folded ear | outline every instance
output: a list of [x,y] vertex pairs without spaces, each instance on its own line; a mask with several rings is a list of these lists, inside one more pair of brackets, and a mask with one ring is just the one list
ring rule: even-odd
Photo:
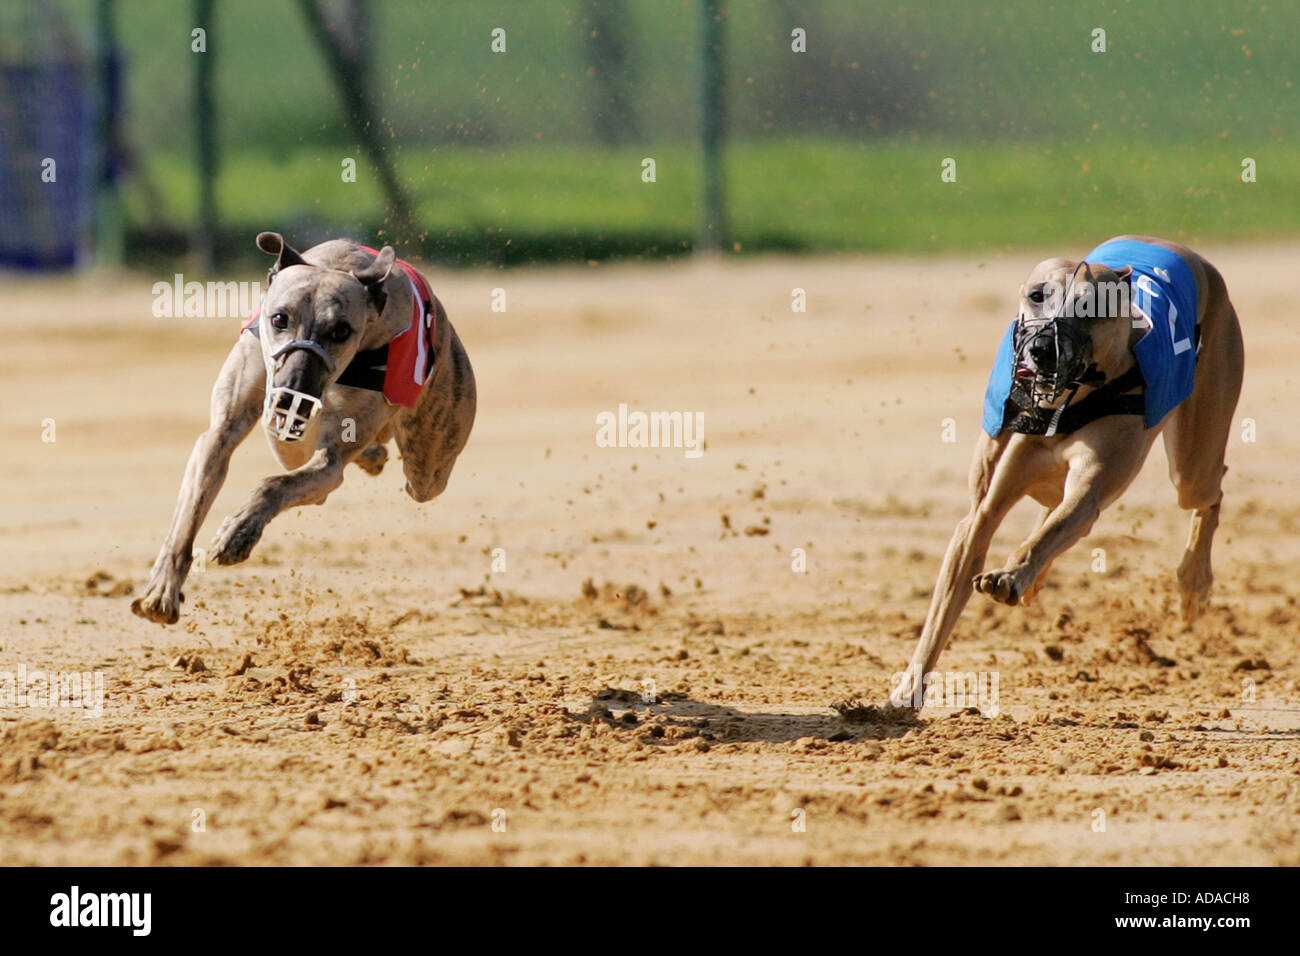
[[283,268],[294,265],[306,265],[305,261],[297,251],[287,244],[281,234],[273,232],[263,232],[258,234],[256,241],[258,248],[263,252],[277,257],[276,263],[268,273],[268,282],[279,271]]
[[353,272],[354,276],[364,285],[377,312],[382,312],[386,303],[387,296],[383,286],[396,261],[395,250],[390,246],[384,245],[369,265]]
[[1130,265],[1126,265],[1118,269],[1113,270],[1120,281],[1125,282],[1130,281],[1133,269]]
[[371,264],[353,273],[357,279],[367,286],[384,280],[391,270],[396,260],[395,252],[392,247],[386,245],[380,249]]

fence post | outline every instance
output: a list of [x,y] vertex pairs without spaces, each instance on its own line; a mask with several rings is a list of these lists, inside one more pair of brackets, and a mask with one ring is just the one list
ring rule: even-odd
[[727,249],[727,232],[723,159],[725,131],[725,27],[722,0],[702,0],[701,107],[703,170],[702,214],[697,245],[700,251],[717,251]]
[[215,0],[195,0],[195,24],[206,31],[205,52],[197,54],[195,102],[197,165],[199,178],[198,201],[198,217],[196,226],[195,247],[200,268],[210,272],[215,268],[217,235],[217,217],[215,195],[215,183],[217,172],[217,149],[213,97],[214,59],[216,46],[213,28],[213,15]]
[[120,188],[124,162],[121,114],[122,80],[122,63],[116,34],[115,11],[116,0],[97,0],[95,16],[96,38],[94,66],[99,75],[99,97],[96,106],[98,149],[93,183],[96,203],[95,230],[95,261],[102,266],[121,268],[124,256],[124,216]]

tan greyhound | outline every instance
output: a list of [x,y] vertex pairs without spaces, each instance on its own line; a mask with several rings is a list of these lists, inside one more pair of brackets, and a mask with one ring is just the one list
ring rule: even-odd
[[275,456],[289,472],[264,479],[243,506],[225,519],[216,535],[209,556],[218,565],[245,561],[271,518],[289,507],[322,503],[341,483],[349,460],[377,475],[388,457],[386,443],[394,437],[402,457],[408,495],[422,503],[442,493],[458,456],[468,440],[476,409],[475,381],[468,358],[442,307],[416,269],[397,259],[391,246],[376,251],[346,240],[330,240],[299,254],[274,232],[257,236],[259,249],[276,257],[264,299],[225,361],[212,392],[209,428],[200,436],[189,459],[170,527],[144,591],[131,605],[135,614],[161,624],[176,623],[197,533],[225,479],[232,452],[260,420]]
[[[924,702],[925,685],[970,595],[976,590],[1008,606],[1028,602],[1036,595],[1053,560],[1088,533],[1102,510],[1116,500],[1136,476],[1161,431],[1180,508],[1192,511],[1190,535],[1177,573],[1183,619],[1191,624],[1206,606],[1212,582],[1211,543],[1219,521],[1225,451],[1243,375],[1243,346],[1238,320],[1222,276],[1209,262],[1180,244],[1148,237],[1124,236],[1104,243],[1078,263],[1060,257],[1039,262],[1020,289],[1019,311],[1003,341],[986,396],[984,421],[969,473],[970,510],[957,526],[944,558],[921,635],[906,671],[889,696],[893,706],[919,708]],[[1038,527],[1000,569],[982,571],[991,539],[1012,506],[1027,495],[1045,507]]]

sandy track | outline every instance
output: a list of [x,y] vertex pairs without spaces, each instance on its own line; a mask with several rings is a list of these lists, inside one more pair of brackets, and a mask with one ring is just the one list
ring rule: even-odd
[[[974,600],[942,665],[999,674],[999,717],[936,710],[914,727],[843,723],[829,706],[851,694],[880,697],[910,651],[949,532],[965,506],[964,478],[990,359],[1032,255],[973,259],[762,260],[737,265],[434,274],[480,377],[480,420],[443,498],[420,507],[401,494],[400,462],[373,479],[355,469],[327,504],[280,517],[246,565],[194,574],[181,624],[163,630],[128,613],[169,518],[179,477],[237,320],[153,320],[148,282],[7,284],[1,323],[9,362],[0,386],[0,669],[101,671],[108,697],[103,717],[28,709],[0,710],[0,863],[1300,863],[1300,666],[1296,653],[1300,434],[1294,422],[1300,331],[1288,306],[1297,246],[1203,250],[1224,272],[1244,323],[1249,367],[1238,419],[1254,418],[1258,441],[1232,441],[1212,611],[1192,632],[1177,622],[1173,575],[1186,531],[1157,450],[1134,488],[1056,568],[1036,607],[1012,610]],[[703,411],[707,454],[691,461],[678,450],[597,449],[594,416],[623,402],[642,409]],[[273,464],[257,435],[239,453],[201,541]],[[999,560],[1029,528],[1030,508],[1015,511],[992,551]],[[792,288],[807,290],[808,313],[790,312]],[[495,287],[507,289],[508,312],[488,311]],[[809,573],[792,572],[792,549],[806,549]],[[44,418],[56,420],[57,441],[40,441]],[[943,419],[955,419],[957,442],[941,441]],[[1107,571],[1092,571],[1093,548],[1105,548]],[[497,547],[508,569],[490,573]],[[172,666],[199,656],[205,669]]]

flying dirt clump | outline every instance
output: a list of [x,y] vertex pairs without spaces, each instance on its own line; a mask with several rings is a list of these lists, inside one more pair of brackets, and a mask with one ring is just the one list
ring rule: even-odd
[[297,665],[308,662],[370,666],[393,666],[399,663],[418,665],[405,647],[391,643],[369,619],[347,612],[314,620],[282,612],[277,617],[264,622],[257,642],[271,661]]
[[134,583],[128,579],[117,579],[111,574],[102,570],[98,570],[84,582],[84,590],[87,596],[94,596],[110,598],[119,598],[131,595],[134,590]]
[[851,723],[867,723],[891,726],[907,726],[920,725],[922,722],[913,708],[868,703],[855,696],[829,705],[845,721]]
[[[608,581],[597,587],[590,577],[582,582],[579,608],[597,611],[596,625],[601,629],[639,631],[645,618],[658,618],[662,610],[651,602],[649,591],[636,584],[617,585]],[[671,591],[661,585],[660,592],[666,600],[671,595]]]

